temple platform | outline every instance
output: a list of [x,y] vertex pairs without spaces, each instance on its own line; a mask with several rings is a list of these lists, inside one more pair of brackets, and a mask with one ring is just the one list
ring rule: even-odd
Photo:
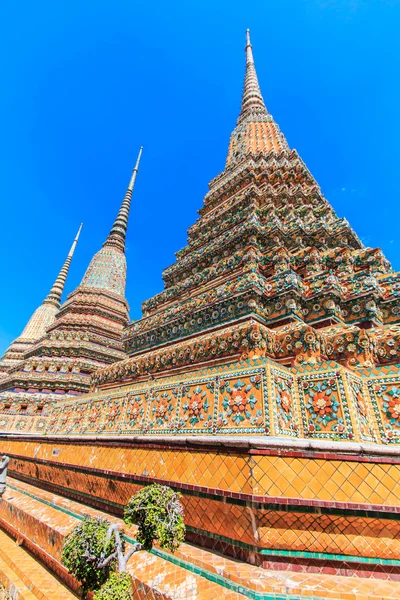
[[[138,598],[182,599],[208,599],[223,598],[229,600],[238,600],[245,597],[260,600],[297,599],[301,600],[330,598],[344,600],[378,600],[399,598],[400,592],[400,583],[376,578],[343,577],[326,574],[292,572],[276,572],[249,565],[185,543],[175,555],[155,548],[151,554],[140,552],[134,555],[129,564],[129,571],[133,578],[135,591]],[[41,561],[46,560],[48,567],[62,577],[63,569],[59,563],[62,540],[85,514],[101,515],[122,525],[121,521],[110,515],[76,502],[12,479],[0,507],[1,524],[24,546]],[[28,554],[23,549],[17,546],[3,532],[1,540],[7,540],[1,555],[8,554],[7,562],[17,569],[17,563],[25,572],[25,561],[21,562],[20,553]],[[71,598],[76,597],[65,590],[65,595],[49,596],[44,594],[43,598]],[[135,527],[125,532],[128,543],[134,540]],[[32,563],[36,564],[34,558],[29,556]]]
[[[400,537],[399,533],[400,491],[397,483],[400,475],[400,448],[342,442],[222,437],[114,436],[9,436],[0,437],[0,452],[10,455],[8,487],[0,504],[0,526],[6,533],[23,542],[26,549],[75,591],[76,584],[59,564],[62,540],[84,514],[101,514],[111,520],[120,520],[125,503],[141,486],[155,482],[169,485],[183,494],[187,540],[174,556],[155,547],[153,554],[139,553],[130,560],[129,567],[140,598],[182,599],[247,597],[255,600],[327,598],[348,600],[400,598]],[[128,542],[136,537],[134,528],[126,531]]]

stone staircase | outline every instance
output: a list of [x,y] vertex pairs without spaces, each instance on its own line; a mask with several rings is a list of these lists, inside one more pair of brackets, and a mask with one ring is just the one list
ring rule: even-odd
[[[255,600],[320,600],[324,599],[341,600],[392,600],[400,598],[400,582],[376,579],[287,571],[270,571],[231,559],[188,544],[183,544],[175,555],[156,548],[151,553],[143,552],[136,553],[129,562],[129,571],[132,576],[136,599],[143,600],[237,600],[248,598]],[[60,564],[61,549],[64,536],[87,514],[104,516],[113,522],[123,524],[118,518],[88,506],[9,477],[7,489],[0,504],[0,527],[19,542],[19,547],[6,533],[0,532],[0,582],[8,589],[16,589],[15,598],[75,598],[74,593],[70,592],[41,565],[45,565],[76,592],[77,584],[65,571]],[[134,541],[136,529],[125,530],[127,542]]]
[[14,540],[5,533],[0,530],[0,582],[11,594],[14,599],[19,600],[72,600],[78,597],[74,594],[61,583],[53,575],[22,547],[18,546]]

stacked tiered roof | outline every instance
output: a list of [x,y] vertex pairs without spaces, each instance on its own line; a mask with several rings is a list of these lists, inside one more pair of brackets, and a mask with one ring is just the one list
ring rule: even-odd
[[[68,297],[65,303],[59,308],[62,290],[61,277],[65,283],[67,268],[65,264],[43,307],[51,306],[52,318],[49,322],[42,323],[40,331],[36,331],[35,339],[23,352],[18,361],[8,365],[7,372],[0,383],[3,398],[9,406],[11,401],[24,402],[28,399],[40,404],[45,400],[54,400],[54,394],[78,394],[88,390],[90,386],[90,376],[93,371],[125,357],[122,339],[122,332],[129,322],[128,312],[129,308],[125,296],[126,272],[125,241],[131,200],[142,150],[141,149],[124,198],[114,224],[102,248],[93,257],[80,284]],[[19,407],[8,406],[12,410]],[[67,260],[69,266],[70,254]]]
[[[286,365],[300,364],[309,359],[331,359],[351,367],[372,367],[375,363],[397,363],[400,313],[399,293],[400,279],[379,249],[365,248],[345,218],[339,218],[297,152],[290,147],[265,105],[257,79],[249,33],[247,32],[245,81],[240,116],[231,136],[225,170],[211,182],[197,221],[189,230],[188,245],[176,254],[177,262],[164,271],[165,290],[142,304],[143,318],[131,324],[125,333],[126,351],[132,358],[94,375],[95,384],[114,382],[150,372],[163,371],[167,368],[200,363],[215,358],[226,359],[233,356],[266,355]],[[195,351],[196,340],[204,340],[204,335],[208,341],[201,354]],[[249,323],[261,340],[256,343],[249,339]],[[342,343],[343,336],[351,337],[351,343]],[[386,346],[389,340],[395,340],[391,350]],[[236,336],[229,335],[234,324]]]

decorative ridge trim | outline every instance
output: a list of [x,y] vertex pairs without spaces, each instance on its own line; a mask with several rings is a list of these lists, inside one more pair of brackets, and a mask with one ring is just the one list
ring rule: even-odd
[[[149,445],[156,447],[176,446],[183,450],[197,450],[203,448],[211,449],[217,451],[231,451],[249,454],[266,454],[293,457],[297,456],[333,460],[359,460],[370,462],[387,462],[400,463],[400,447],[390,447],[380,444],[362,444],[354,442],[310,440],[270,437],[264,440],[256,437],[226,436],[200,436],[124,435],[48,435],[44,438],[42,434],[32,434],[26,435],[1,433],[0,438],[6,440],[30,441],[48,443],[52,441],[65,444],[80,444],[87,445],[91,443],[124,445]],[[85,396],[81,396],[80,401],[84,400]]]
[[285,550],[265,548],[261,548],[248,543],[243,542],[218,534],[186,525],[186,529],[191,533],[196,534],[219,541],[224,542],[233,546],[252,551],[264,556],[295,558],[299,558],[313,560],[321,560],[333,562],[342,561],[363,564],[400,567],[400,560],[394,559],[384,559],[373,557],[367,557],[356,555],[345,555],[329,553],[289,550]]

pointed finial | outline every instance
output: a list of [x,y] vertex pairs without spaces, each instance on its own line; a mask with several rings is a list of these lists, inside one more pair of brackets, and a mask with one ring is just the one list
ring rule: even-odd
[[245,48],[246,54],[246,69],[244,86],[242,100],[241,112],[238,120],[238,124],[246,118],[249,114],[256,113],[267,114],[267,110],[261,93],[255,68],[254,60],[250,38],[250,30],[246,29],[246,44]]
[[141,146],[139,152],[135,166],[132,172],[132,175],[129,183],[128,190],[133,191],[134,186],[139,167],[141,157],[143,149],[143,146]]
[[81,232],[82,226],[83,228],[83,223],[81,223],[77,233],[74,239],[73,243],[69,252],[68,257],[72,258],[73,255]]
[[48,295],[44,301],[44,303],[49,303],[53,304],[59,308],[63,291],[67,277],[72,258],[82,229],[83,223],[81,223],[65,262],[61,270]]
[[112,246],[119,249],[123,253],[125,249],[125,241],[132,195],[143,149],[141,145],[138,155],[135,166],[132,172],[131,178],[125,195],[119,211],[109,235],[103,245],[103,246]]

